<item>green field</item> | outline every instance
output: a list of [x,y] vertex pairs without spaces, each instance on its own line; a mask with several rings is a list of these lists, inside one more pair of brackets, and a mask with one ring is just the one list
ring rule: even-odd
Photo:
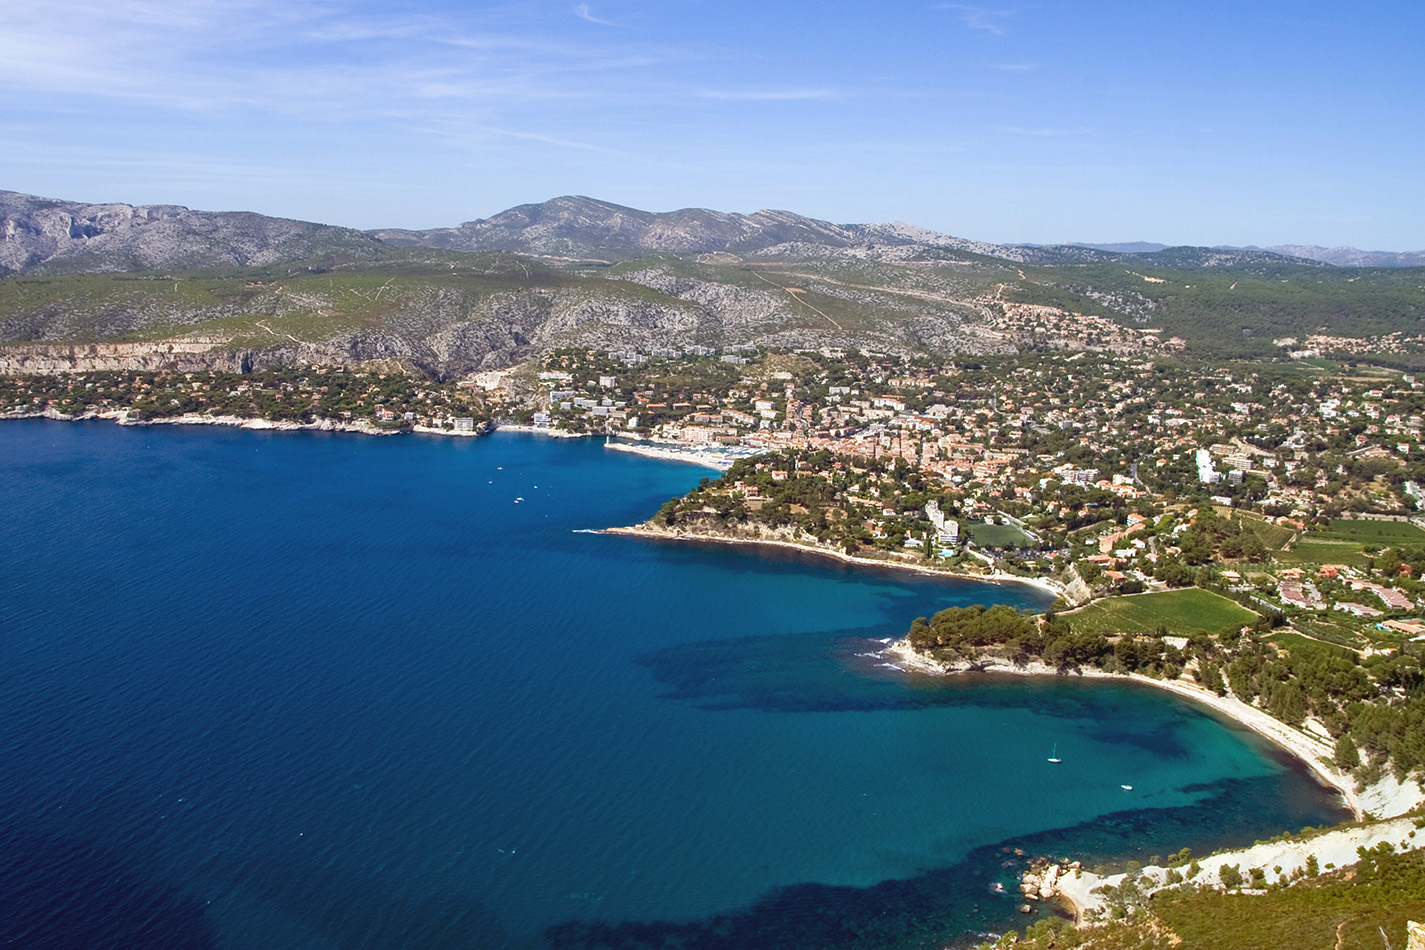
[[1334,519],[1329,527],[1314,529],[1308,532],[1289,550],[1276,552],[1274,556],[1279,562],[1295,564],[1316,564],[1331,563],[1358,566],[1366,562],[1367,557],[1363,549],[1425,544],[1425,531],[1407,522],[1400,522]]
[[1313,539],[1348,541],[1366,545],[1385,546],[1408,544],[1415,545],[1425,543],[1425,531],[1407,522],[1334,519],[1328,528],[1313,530],[1305,537]]
[[1278,561],[1294,564],[1338,564],[1357,566],[1364,564],[1366,559],[1360,543],[1341,540],[1330,540],[1308,535],[1289,550],[1277,552],[1273,555]]
[[981,523],[971,523],[967,527],[968,532],[977,545],[990,548],[1031,546],[1032,542],[1020,529],[1012,525],[992,525]]
[[1160,625],[1166,627],[1170,634],[1181,636],[1196,632],[1216,633],[1233,630],[1255,621],[1258,615],[1231,600],[1198,588],[1187,588],[1180,590],[1112,598],[1095,602],[1080,610],[1064,615],[1075,629],[1108,633],[1154,633]]
[[1267,638],[1269,642],[1288,650],[1305,645],[1325,648],[1337,652],[1354,660],[1355,656],[1354,650],[1359,645],[1354,638],[1349,641],[1349,647],[1339,642],[1332,642],[1313,636],[1308,636],[1289,631],[1278,632]]
[[1291,540],[1295,533],[1292,529],[1269,523],[1252,517],[1242,516],[1240,520],[1243,531],[1255,535],[1268,550],[1279,550]]

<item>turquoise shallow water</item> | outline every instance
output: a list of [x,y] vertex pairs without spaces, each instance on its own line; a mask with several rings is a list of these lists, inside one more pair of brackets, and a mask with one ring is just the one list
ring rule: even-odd
[[[297,948],[690,946],[717,947],[923,947],[1006,926],[1016,913],[988,884],[1007,875],[1000,844],[1090,854],[1150,853],[1242,841],[1342,816],[1333,798],[1269,745],[1176,699],[1145,688],[1048,680],[924,680],[885,667],[877,643],[942,606],[997,600],[1037,607],[1033,590],[865,571],[797,553],[659,543],[575,531],[637,521],[706,474],[698,469],[605,451],[599,443],[504,435],[473,441],[32,422],[0,425],[0,751],[0,921],[0,934],[38,946]],[[1056,742],[1063,765],[1044,761]]]

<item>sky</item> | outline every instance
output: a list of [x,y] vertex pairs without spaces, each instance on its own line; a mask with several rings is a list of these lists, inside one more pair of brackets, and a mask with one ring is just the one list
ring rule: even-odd
[[449,0],[0,0],[0,189],[89,202],[172,203],[207,210],[243,210],[363,228],[448,226],[561,195],[580,194],[655,212],[693,206],[744,212],[773,207],[846,224],[900,220],[963,237],[1007,243],[1150,241],[1204,245],[1323,244],[1390,250],[1425,250],[1425,4],[1417,2],[1055,0],[998,2],[615,0],[486,3]]

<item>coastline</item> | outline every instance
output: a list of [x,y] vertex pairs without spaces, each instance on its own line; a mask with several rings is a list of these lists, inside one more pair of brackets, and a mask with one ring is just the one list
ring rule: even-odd
[[[1329,764],[1333,751],[1329,742],[1286,724],[1230,695],[1220,696],[1191,680],[1167,681],[1137,674],[1111,673],[1090,667],[1064,672],[1037,662],[1020,666],[993,658],[970,664],[946,664],[918,653],[901,639],[885,649],[903,670],[930,675],[953,675],[970,671],[1033,676],[1076,676],[1085,678],[1127,680],[1167,691],[1200,704],[1269,740],[1297,758],[1322,782],[1338,791],[1358,821],[1368,816],[1393,818],[1425,802],[1425,794],[1412,782],[1398,783],[1388,776],[1369,788],[1358,790],[1352,778]],[[128,410],[91,411],[70,416],[48,408],[44,410],[0,413],[0,420],[42,418],[57,421],[108,420],[124,426],[167,425],[218,425],[265,431],[324,431],[386,436],[414,433],[469,438],[500,430],[535,434],[558,438],[587,438],[597,434],[579,434],[533,426],[489,424],[468,432],[423,426],[401,429],[381,429],[365,421],[349,422],[323,418],[304,423],[233,416],[183,415],[144,420],[128,419]],[[657,528],[646,524],[601,529],[590,532],[660,540],[777,547],[827,557],[847,564],[907,571],[923,575],[1032,587],[1052,597],[1063,596],[1063,586],[1046,578],[1027,578],[1000,572],[978,573],[848,554],[835,548],[775,537],[749,538]],[[610,443],[610,448],[661,459],[710,464],[659,447]]]
[[500,431],[532,434],[555,438],[574,439],[591,438],[602,434],[600,433],[575,433],[564,430],[541,426],[526,425],[513,423],[497,423],[491,422],[489,431]]
[[1168,681],[1137,674],[1110,673],[1099,669],[1079,668],[1072,672],[1064,672],[1037,661],[1020,666],[1005,661],[992,659],[974,664],[946,664],[919,653],[904,640],[897,640],[883,652],[894,658],[902,669],[929,675],[956,675],[973,671],[1028,676],[1075,676],[1090,679],[1130,681],[1165,690],[1202,705],[1273,742],[1303,762],[1321,782],[1339,791],[1358,822],[1368,817],[1392,818],[1405,813],[1425,801],[1425,793],[1412,783],[1401,785],[1389,777],[1366,789],[1358,790],[1352,777],[1328,764],[1333,750],[1325,741],[1288,725],[1230,695],[1220,696],[1197,683],[1184,680]]
[[703,542],[736,545],[748,545],[778,547],[831,558],[846,563],[871,567],[879,567],[928,575],[1001,584],[1016,583],[1036,588],[1053,597],[1060,597],[1063,593],[1062,587],[1053,581],[1041,578],[1026,578],[999,572],[981,574],[947,569],[938,569],[931,566],[856,556],[831,548],[774,538],[738,538],[710,534],[681,532],[659,529],[644,524],[631,526],[599,529],[591,533],[627,536],[666,541]]
[[237,416],[212,416],[192,413],[144,420],[128,418],[129,410],[113,410],[69,415],[47,408],[40,411],[10,412],[0,413],[0,421],[8,419],[44,419],[67,422],[100,420],[113,422],[122,426],[183,425],[227,426],[262,431],[317,431],[340,432],[383,437],[401,435],[409,432],[463,438],[479,437],[491,431],[483,426],[469,431],[457,431],[434,427],[416,425],[408,429],[384,429],[365,421],[349,422],[322,418],[306,423]]
[[[1421,846],[1412,836],[1415,832],[1415,818],[1398,818],[1393,820],[1333,830],[1302,840],[1275,840],[1196,859],[1202,871],[1192,880],[1198,885],[1226,890],[1221,878],[1223,866],[1236,867],[1243,874],[1254,868],[1260,868],[1279,879],[1307,873],[1308,858],[1315,857],[1318,868],[1327,869],[1347,867],[1359,861],[1358,848],[1371,849],[1384,842],[1404,852]],[[1049,878],[1045,883],[1032,882],[1040,895],[1061,899],[1072,908],[1081,927],[1101,916],[1108,906],[1105,896],[1094,891],[1105,885],[1116,887],[1124,882],[1126,874],[1100,875],[1077,868]],[[1138,881],[1148,892],[1168,885],[1167,868],[1156,864],[1143,867]],[[1255,893],[1245,887],[1243,893]]]
[[606,449],[662,460],[696,465],[719,471],[726,471],[737,459],[745,456],[735,456],[724,453],[708,452],[671,445],[663,445],[643,443],[609,442],[605,444]]

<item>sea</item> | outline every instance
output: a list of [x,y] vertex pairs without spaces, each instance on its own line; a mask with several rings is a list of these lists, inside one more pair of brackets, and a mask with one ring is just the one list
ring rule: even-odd
[[1036,589],[857,567],[797,551],[607,536],[592,530],[639,522],[710,473],[689,465],[605,450],[601,442],[503,433],[472,440],[32,420],[0,423],[0,944],[21,947],[227,950],[707,948],[907,950],[967,946],[1054,913],[1040,904],[1023,914],[1015,884],[1024,862],[1042,854],[1104,863],[1237,844],[1348,817],[1338,798],[1277,747],[1172,695],[1141,686],[1057,678],[923,677],[897,670],[880,651],[918,616],[973,602],[1041,610],[1047,597]]

